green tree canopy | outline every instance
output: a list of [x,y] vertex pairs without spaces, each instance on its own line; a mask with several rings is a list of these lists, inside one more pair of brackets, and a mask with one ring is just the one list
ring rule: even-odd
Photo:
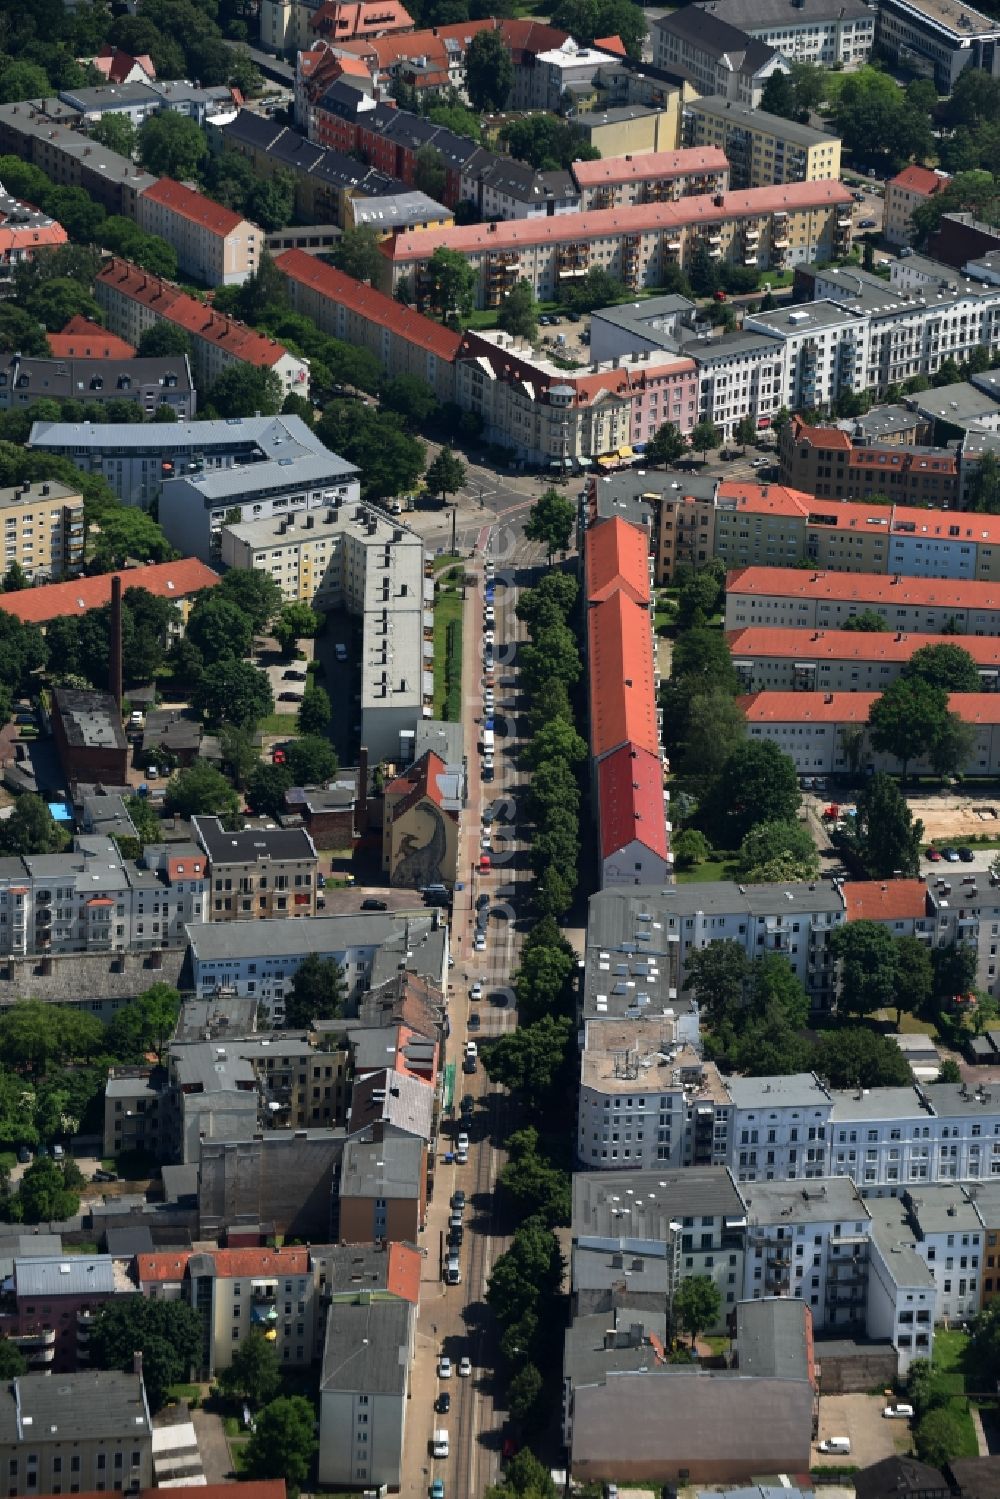
[[449,446],[443,446],[427,468],[425,479],[428,490],[433,494],[439,494],[445,502],[449,495],[454,495],[462,488],[466,479],[466,467]]
[[253,726],[275,709],[273,695],[267,675],[249,663],[230,658],[209,664],[196,684],[192,696],[192,705],[213,724],[233,724],[244,727]]
[[165,805],[169,812],[186,819],[196,815],[217,815],[224,819],[234,815],[239,809],[239,797],[223,774],[206,761],[196,761],[190,767],[177,770],[168,781],[165,796]]
[[473,108],[481,113],[499,112],[505,109],[513,86],[514,72],[512,55],[501,32],[486,30],[474,35],[466,50],[465,61],[466,87]]
[[138,133],[138,150],[143,166],[154,175],[170,177],[180,181],[196,177],[208,150],[207,138],[195,120],[179,113],[164,111],[149,116],[140,127]]
[[977,666],[972,656],[959,645],[949,643],[922,647],[914,653],[904,667],[901,675],[906,678],[929,683],[948,692],[979,692],[982,685]]
[[378,281],[383,260],[379,247],[380,241],[377,231],[372,226],[364,225],[345,229],[332,253],[332,259],[335,266],[358,281],[374,284]]
[[331,780],[337,773],[339,765],[337,754],[330,742],[323,735],[305,734],[289,741],[286,751],[288,769],[297,786],[315,786]]
[[37,855],[62,851],[69,843],[69,835],[54,821],[45,801],[35,793],[24,793],[18,797],[10,817],[0,821],[0,851],[7,855]]
[[923,678],[900,675],[872,704],[869,714],[869,738],[875,751],[891,755],[899,761],[904,780],[910,762],[926,755],[937,737],[945,727],[948,711],[948,701],[945,689]]
[[165,983],[159,982],[154,984],[141,995],[118,1009],[107,1026],[106,1037],[109,1052],[127,1062],[138,1063],[151,1051],[161,1058],[175,1030],[180,1011],[180,996],[178,990]]
[[724,764],[717,781],[706,798],[704,813],[709,826],[717,831],[719,847],[734,847],[740,843],[752,827],[762,822],[791,822],[795,820],[801,801],[797,775],[792,760],[769,741],[746,740],[737,745]]
[[[538,324],[538,305],[530,282],[521,278],[503,299],[497,317],[497,325],[512,336],[529,341],[535,337]],[[495,33],[479,33],[485,37]],[[472,40],[478,41],[478,36]]]
[[841,628],[847,631],[877,633],[882,633],[888,631],[888,625],[882,616],[873,610],[865,610],[849,617],[842,623]]
[[246,617],[254,634],[263,633],[281,608],[282,598],[280,585],[270,574],[254,569],[242,569],[232,568],[224,574],[218,586],[213,592],[236,606]]
[[219,1383],[226,1394],[248,1400],[255,1408],[263,1405],[274,1398],[280,1388],[281,1372],[274,1346],[268,1342],[261,1330],[251,1328],[233,1353],[230,1365],[219,1373]]
[[687,451],[687,444],[677,424],[667,420],[656,431],[647,445],[645,457],[648,463],[669,467],[676,463]]
[[896,974],[896,954],[894,939],[885,925],[876,921],[863,919],[849,922],[835,929],[828,939],[829,949],[840,965],[838,1012],[864,1016],[893,1006]]
[[923,834],[923,823],[915,819],[894,780],[880,771],[868,781],[857,798],[857,812],[853,834],[845,839],[869,879],[891,878],[897,870],[905,876],[914,877],[919,871],[920,844]]
[[257,1418],[255,1428],[246,1449],[246,1469],[249,1476],[259,1479],[284,1479],[291,1489],[299,1489],[308,1475],[317,1443],[314,1432],[315,1420],[313,1405],[301,1395],[277,1398],[266,1406]]
[[693,1348],[699,1333],[715,1325],[719,1318],[721,1310],[721,1294],[711,1277],[704,1275],[694,1276],[688,1275],[681,1280],[674,1294],[672,1309],[675,1320],[680,1327],[690,1334]]
[[309,953],[302,960],[293,977],[290,989],[285,998],[285,1024],[287,1028],[299,1030],[307,1028],[315,1021],[338,1018],[343,1014],[347,998],[347,988],[344,970],[336,960],[320,958],[316,953]]
[[169,1385],[188,1379],[192,1367],[200,1362],[202,1346],[202,1327],[200,1314],[186,1302],[153,1300],[139,1296],[114,1297],[100,1308],[92,1326],[89,1344],[90,1363],[95,1368],[131,1371],[136,1350],[143,1351],[143,1377],[151,1407],[156,1411],[165,1402]]
[[798,821],[779,821],[758,824],[749,830],[742,842],[739,853],[739,878],[748,882],[767,883],[814,879],[819,870],[819,857],[809,827]]
[[329,727],[332,716],[332,707],[328,693],[322,687],[309,686],[304,691],[297,715],[297,724],[300,734],[311,736],[323,736]]
[[189,618],[186,632],[189,642],[210,662],[232,657],[243,658],[249,654],[254,639],[251,621],[236,602],[226,597],[220,589],[210,589],[198,596]]
[[909,1065],[893,1038],[862,1026],[846,1026],[841,1028],[823,1031],[817,1041],[812,1064],[817,1074],[836,1088],[906,1086],[911,1080]]
[[22,1177],[17,1197],[22,1221],[29,1224],[56,1223],[74,1217],[79,1207],[79,1193],[68,1187],[64,1167],[50,1157],[40,1157],[33,1161]]
[[524,535],[527,540],[545,545],[550,567],[555,553],[567,551],[570,545],[576,518],[575,508],[572,502],[557,490],[550,488],[543,493],[531,508],[528,519],[524,527]]
[[206,404],[221,418],[251,417],[256,413],[272,416],[280,411],[283,399],[283,392],[279,376],[271,369],[240,362],[231,365],[219,374],[206,393]]

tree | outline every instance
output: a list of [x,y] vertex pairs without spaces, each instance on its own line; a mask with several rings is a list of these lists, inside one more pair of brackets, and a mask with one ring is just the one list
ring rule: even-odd
[[747,740],[739,744],[724,763],[717,782],[706,798],[705,815],[710,826],[719,830],[718,846],[729,848],[739,844],[753,825],[763,822],[794,822],[801,803],[801,795],[794,765],[790,758],[769,741]]
[[646,461],[668,467],[676,463],[687,450],[687,444],[676,423],[667,421],[660,426],[647,444],[646,453]]
[[1000,459],[994,453],[984,452],[971,467],[971,474],[966,484],[964,504],[967,509],[980,512],[993,514],[1000,513]]
[[196,761],[192,766],[174,772],[167,784],[164,802],[168,811],[185,819],[198,815],[216,815],[225,818],[235,815],[239,807],[239,798],[223,774],[206,761]]
[[284,811],[286,793],[295,783],[295,778],[287,764],[270,764],[258,763],[249,776],[246,789],[247,802],[257,814],[276,818]]
[[930,747],[928,758],[933,771],[943,777],[963,771],[969,764],[977,745],[977,732],[974,723],[966,722],[958,713],[948,712],[938,728]]
[[771,821],[758,824],[749,830],[742,842],[739,853],[739,876],[742,881],[763,883],[814,879],[819,869],[819,858],[809,828],[798,821]]
[[722,688],[693,694],[689,700],[685,740],[680,769],[700,786],[709,785],[720,773],[725,761],[745,738],[746,730],[745,714],[736,701]]
[[273,370],[241,362],[232,364],[220,374],[208,389],[205,400],[220,418],[250,417],[257,413],[264,415],[274,415],[280,411],[283,395],[280,378]]
[[490,1080],[519,1095],[524,1103],[537,1109],[546,1107],[555,1085],[568,1086],[571,1080],[570,1038],[574,1033],[572,1018],[567,1015],[544,1015],[530,1024],[506,1033],[483,1048],[483,1066]]
[[934,1081],[936,1083],[957,1084],[962,1082],[962,1076],[960,1067],[954,1059],[949,1057],[944,1060]]
[[893,755],[900,762],[903,781],[910,761],[924,756],[944,726],[948,711],[947,694],[944,689],[926,680],[900,675],[872,705],[869,714],[869,740],[878,752]]
[[927,682],[948,692],[979,692],[982,684],[977,666],[972,656],[960,646],[949,643],[922,647],[916,651],[903,668],[901,675],[908,679]]
[[443,320],[456,316],[467,316],[474,307],[479,274],[461,253],[439,246],[430,257],[426,270],[427,296],[431,306]]
[[977,967],[976,949],[974,945],[954,942],[932,949],[933,996],[940,1003],[947,1003],[972,993],[975,987]]
[[380,240],[377,232],[372,226],[364,225],[345,229],[332,254],[333,265],[360,282],[375,284],[378,280],[383,262],[383,257],[379,248]]
[[161,321],[148,328],[141,334],[138,345],[138,356],[146,358],[192,355],[192,343],[190,335],[186,330],[166,321]]
[[260,1330],[252,1328],[233,1353],[230,1365],[219,1373],[219,1383],[226,1394],[248,1400],[254,1408],[264,1405],[276,1395],[281,1383],[280,1367],[274,1347]]
[[828,939],[829,951],[840,964],[838,1012],[865,1015],[893,1006],[896,975],[896,954],[894,941],[886,926],[879,922],[864,919],[849,922],[835,929]]
[[255,1429],[246,1448],[246,1470],[249,1476],[258,1479],[284,1479],[292,1490],[298,1490],[306,1479],[317,1444],[314,1432],[315,1418],[312,1403],[302,1396],[278,1397],[265,1407],[257,1418]]
[[720,448],[722,444],[722,434],[716,426],[709,421],[701,421],[696,424],[690,435],[691,446],[702,454],[703,463],[707,460],[707,451]]
[[677,1324],[691,1335],[691,1348],[695,1347],[698,1333],[716,1324],[721,1311],[721,1295],[713,1280],[707,1275],[684,1277],[675,1290],[672,1305],[673,1315]]
[[320,958],[316,953],[309,953],[302,960],[292,979],[291,988],[285,999],[285,1028],[300,1030],[309,1028],[314,1021],[338,1018],[343,1014],[347,998],[347,988],[344,970],[336,960]]
[[440,202],[447,187],[448,164],[440,150],[428,143],[420,147],[415,154],[413,176],[414,187],[436,202]]
[[0,822],[0,852],[6,855],[37,855],[59,852],[66,847],[69,840],[67,833],[56,824],[45,801],[35,793],[25,793],[18,797],[10,817]]
[[339,761],[335,750],[327,739],[318,735],[306,734],[289,742],[286,750],[288,766],[296,786],[314,786],[331,780],[337,773]]
[[592,45],[596,39],[618,35],[629,56],[639,58],[648,25],[642,10],[630,0],[560,0],[559,6],[552,13],[551,24],[568,31],[583,45]]
[[140,1062],[148,1052],[155,1051],[159,1060],[175,1030],[180,1011],[180,996],[178,991],[168,984],[160,982],[154,984],[141,995],[116,1011],[108,1025],[106,1035],[108,1047],[112,1054],[128,1062]]
[[466,89],[474,109],[480,113],[496,113],[505,109],[513,86],[514,74],[512,55],[501,31],[485,30],[474,35],[466,49],[465,60]]
[[108,113],[98,118],[90,128],[90,135],[93,140],[127,158],[131,158],[136,144],[136,134],[134,125],[127,115],[115,113]]
[[844,79],[832,104],[831,115],[833,124],[848,150],[863,160],[881,159],[888,165],[900,165],[909,158],[924,159],[934,147],[927,115],[912,105],[891,76],[867,65]]
[[50,93],[49,79],[43,68],[35,64],[27,62],[9,62],[0,75],[0,105],[45,97]]
[[138,147],[140,159],[146,170],[157,176],[170,177],[182,181],[189,178],[196,178],[208,150],[207,139],[195,120],[179,113],[166,111],[150,115],[138,129]]
[[794,89],[789,72],[775,71],[768,78],[761,97],[761,110],[793,121],[799,121],[799,111]]
[[75,1216],[79,1206],[79,1193],[68,1188],[62,1166],[50,1157],[40,1157],[33,1161],[22,1177],[18,1194],[18,1201],[23,1222],[31,1224],[61,1222]]
[[756,424],[752,416],[744,416],[738,421],[735,431],[735,438],[740,444],[745,454],[747,447],[755,441],[757,433]]
[[411,490],[423,472],[426,460],[426,449],[423,443],[404,431],[399,418],[393,413],[382,413],[353,401],[333,401],[325,410],[317,428],[319,439],[362,471],[362,495],[367,499],[382,499]]
[[906,877],[915,877],[919,871],[920,845],[923,834],[923,823],[914,817],[893,779],[881,771],[870,779],[857,798],[857,812],[853,834],[848,843],[869,879],[884,879],[892,877],[897,870]]
[[958,1413],[949,1406],[942,1406],[929,1411],[919,1420],[914,1433],[916,1452],[921,1461],[939,1470],[944,1468],[952,1459],[962,1455],[965,1450],[965,1424]]
[[725,592],[725,566],[720,562],[713,562],[697,570],[678,574],[677,628],[682,632],[696,627],[704,627],[710,618],[723,605]]
[[272,632],[282,652],[286,656],[292,654],[299,639],[315,637],[322,624],[322,617],[302,601],[294,601],[284,606],[272,627]]
[[43,280],[30,295],[26,302],[27,310],[52,333],[61,328],[73,317],[83,316],[100,323],[101,315],[98,305],[86,287],[66,277]]
[[93,1323],[88,1347],[91,1366],[98,1368],[131,1372],[136,1349],[143,1351],[143,1377],[151,1408],[156,1410],[165,1403],[169,1386],[187,1379],[192,1367],[200,1362],[203,1337],[201,1316],[197,1310],[184,1301],[150,1300],[141,1296],[114,1297],[101,1306]]
[[506,1142],[508,1158],[497,1179],[498,1186],[509,1196],[521,1219],[535,1218],[549,1228],[569,1224],[571,1216],[571,1181],[568,1173],[555,1166],[538,1151],[538,1131],[531,1127],[514,1132]]
[[210,662],[234,657],[243,658],[249,654],[253,641],[252,623],[237,604],[224,596],[220,589],[211,589],[199,595],[189,617],[186,634],[189,641]]
[[561,760],[570,765],[579,765],[587,758],[587,743],[577,732],[572,723],[558,717],[542,727],[530,740],[525,751],[525,763],[534,770],[548,761]]
[[904,1086],[912,1081],[909,1065],[893,1038],[861,1025],[822,1031],[817,1040],[811,1065],[819,1076],[836,1088]]
[[209,664],[195,685],[191,704],[211,723],[220,725],[227,723],[249,728],[274,710],[274,701],[267,675],[248,663],[231,658]]
[[426,470],[425,481],[429,491],[434,494],[439,494],[446,503],[449,494],[454,494],[462,488],[466,479],[466,467],[450,447],[443,446]]
[[294,212],[296,179],[291,172],[280,169],[268,176],[258,179],[249,193],[246,204],[246,212],[251,221],[259,225],[268,233],[272,233],[286,226],[292,219]]
[[309,686],[304,691],[297,715],[297,726],[301,735],[324,735],[329,727],[332,715],[332,707],[329,696],[323,687]]
[[691,951],[687,958],[684,991],[692,993],[708,1025],[713,1029],[717,1029],[734,1018],[744,1005],[746,990],[750,975],[750,961],[743,946],[732,939],[710,941],[704,948]]
[[8,1382],[23,1375],[28,1372],[28,1363],[19,1348],[8,1336],[3,1336],[0,1340],[0,1377],[4,1382]]
[[418,428],[432,420],[439,408],[439,402],[433,388],[419,376],[404,373],[384,382],[380,395],[382,409],[395,412],[406,424],[408,429]]
[[248,619],[253,635],[264,633],[274,616],[282,608],[282,596],[280,586],[271,575],[258,570],[234,568],[225,573],[220,583],[210,596],[218,595],[236,606]]
[[677,833],[673,838],[672,845],[675,866],[679,869],[692,868],[707,861],[711,856],[712,851],[711,846],[703,834],[696,829],[686,828]]
[[[521,278],[504,298],[499,309],[497,320],[498,327],[515,337],[530,341],[536,335],[538,323],[538,305],[530,282]],[[484,37],[499,35],[495,33],[483,32],[473,38],[473,43]]]
[[596,308],[617,303],[626,296],[625,285],[602,267],[594,265],[590,268],[582,278],[565,288],[562,295],[563,302],[572,311],[588,313]]
[[883,617],[873,610],[865,610],[849,617],[842,623],[841,628],[847,631],[877,633],[888,631],[888,626]]
[[161,528],[148,513],[135,506],[122,506],[118,509],[102,512],[96,525],[91,526],[92,563],[98,571],[110,571],[123,566],[130,557],[144,562],[160,562],[170,560],[175,554]]
[[556,552],[566,552],[570,546],[576,519],[574,504],[557,490],[550,488],[543,493],[531,508],[524,530],[525,538],[530,541],[545,544],[549,567]]
[[533,1363],[527,1363],[521,1367],[507,1384],[507,1405],[515,1420],[531,1422],[540,1407],[545,1384],[542,1374]]
[[901,1025],[903,1011],[919,1016],[925,1013],[930,1002],[933,988],[933,972],[931,956],[926,944],[914,936],[905,935],[895,939],[895,1000],[897,1028]]

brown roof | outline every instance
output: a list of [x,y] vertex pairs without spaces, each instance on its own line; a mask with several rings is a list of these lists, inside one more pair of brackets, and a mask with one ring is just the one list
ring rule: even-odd
[[927,887],[922,879],[898,879],[900,880],[846,882],[841,886],[847,920],[869,920],[885,922],[899,920],[923,918],[927,913]]
[[197,558],[189,558],[176,561],[86,577],[81,576],[66,582],[49,584],[0,595],[0,609],[26,623],[44,624],[59,616],[81,614],[110,603],[113,576],[121,577],[123,593],[130,588],[142,588],[158,597],[179,601],[219,583],[219,575]]
[[616,516],[601,521],[586,531],[585,558],[588,604],[598,604],[618,589],[623,589],[636,604],[648,605],[650,600],[649,547],[645,532]]

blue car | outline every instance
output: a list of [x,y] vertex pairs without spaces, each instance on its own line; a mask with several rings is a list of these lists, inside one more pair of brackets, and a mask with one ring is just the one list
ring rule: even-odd
[[445,1488],[443,1479],[438,1478],[433,1480],[430,1491],[431,1499],[445,1499]]

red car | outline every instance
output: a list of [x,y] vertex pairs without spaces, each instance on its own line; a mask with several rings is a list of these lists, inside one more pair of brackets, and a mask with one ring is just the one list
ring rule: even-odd
[[941,856],[940,850],[933,846],[927,848],[926,856],[930,862],[941,862]]
[[276,747],[272,753],[272,762],[276,765],[282,765],[286,763],[286,752],[284,748]]

